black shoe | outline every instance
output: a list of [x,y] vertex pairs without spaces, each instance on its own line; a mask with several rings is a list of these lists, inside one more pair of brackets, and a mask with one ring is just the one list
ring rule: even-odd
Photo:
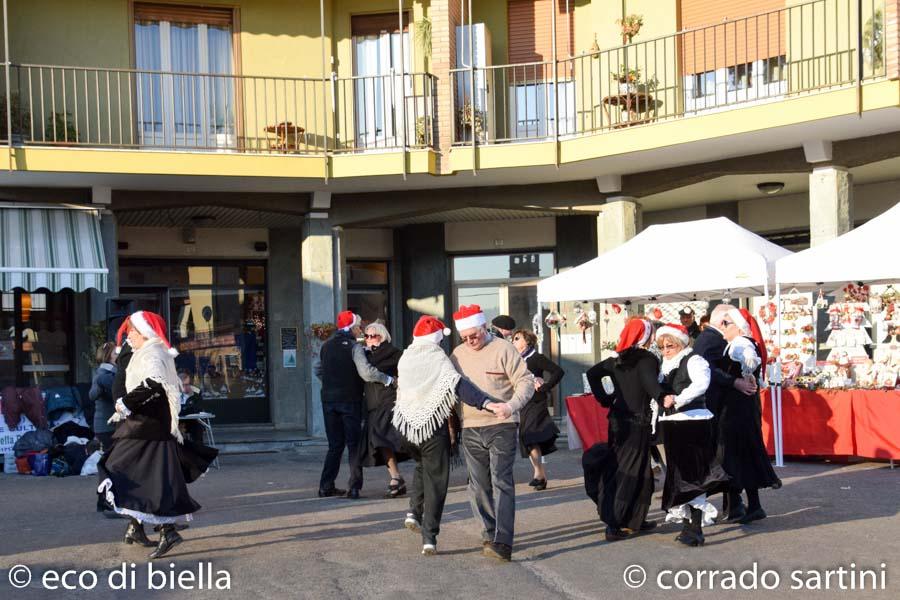
[[735,523],[740,521],[746,514],[746,508],[739,493],[729,493],[730,497],[728,504],[727,515],[725,522],[730,523]]
[[400,477],[401,478],[392,478],[385,496],[387,498],[395,498],[403,496],[407,493],[407,489],[404,478]]
[[319,489],[318,492],[318,497],[324,497],[343,496],[347,494],[347,491],[342,489],[336,488],[331,488],[327,490]]
[[531,487],[536,487],[538,484],[540,480],[538,478],[534,478],[527,484]]
[[653,530],[657,527],[657,523],[654,521],[645,521],[640,525],[640,532],[647,532]]
[[173,525],[164,525],[161,531],[159,542],[156,549],[149,555],[150,560],[162,557],[164,555],[170,550],[182,542],[183,538],[178,534]]
[[624,540],[633,537],[635,534],[635,532],[627,528],[614,529],[607,526],[605,533],[605,539],[611,542]]
[[125,544],[137,544],[146,547],[153,547],[154,543],[149,540],[145,532],[142,524],[133,519],[131,519],[126,529],[124,540]]
[[501,560],[502,561],[507,562],[511,561],[511,546],[500,543],[491,542],[483,545],[483,555]]
[[360,493],[358,489],[352,488],[354,489],[350,489],[346,494],[346,497],[349,499],[356,500],[360,499]]
[[704,546],[705,540],[702,531],[702,522],[703,512],[699,509],[691,507],[691,518],[680,535],[676,539],[683,544],[692,547]]
[[546,489],[547,485],[547,480],[545,479],[536,480],[537,482],[534,486],[535,491],[541,491]]
[[760,507],[746,513],[742,518],[737,521],[738,523],[743,524],[747,524],[753,521],[764,519],[768,516],[763,509]]

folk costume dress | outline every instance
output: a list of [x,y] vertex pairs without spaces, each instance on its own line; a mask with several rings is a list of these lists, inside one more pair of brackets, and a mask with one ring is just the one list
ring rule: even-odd
[[[707,499],[708,495],[726,490],[730,479],[717,459],[712,414],[705,406],[705,394],[710,382],[710,368],[705,359],[693,353],[689,346],[670,359],[664,359],[661,366],[660,381],[665,393],[675,395],[675,405],[664,410],[655,426],[662,431],[667,462],[666,476],[663,488],[662,509],[667,512],[666,521],[680,523],[691,518],[691,507],[702,511],[703,525],[713,525],[718,511]],[[685,330],[684,336],[686,344],[690,335]]]
[[[360,445],[362,454],[361,461],[364,467],[384,466],[386,462],[380,448],[387,448],[392,450],[397,461],[402,462],[410,457],[402,452],[403,439],[392,423],[393,412],[396,399],[396,389],[392,386],[385,386],[377,382],[366,382],[364,390],[367,412],[365,423],[364,442]],[[370,363],[381,372],[396,378],[398,374],[398,365],[403,352],[387,341],[365,352]]]
[[125,396],[117,400],[117,411],[110,420],[118,423],[109,452],[105,453],[98,465],[99,492],[117,513],[129,516],[141,523],[168,524],[190,519],[200,506],[189,494],[187,486],[205,472],[218,453],[215,449],[183,440],[178,428],[179,400],[179,383],[173,359],[162,339],[150,338],[132,354],[125,376]]
[[654,486],[650,457],[652,415],[650,408],[650,399],[661,401],[664,394],[658,381],[659,363],[656,357],[642,346],[651,338],[652,327],[648,321],[635,318],[628,322],[620,337],[617,347],[618,356],[606,359],[587,371],[588,382],[594,395],[602,405],[609,408],[608,447],[597,445],[584,454],[583,459],[586,492],[597,503],[600,519],[608,525],[607,536],[620,532],[629,535],[638,531],[645,523],[651,502]]
[[536,377],[543,378],[545,373],[549,374],[540,390],[536,390],[527,404],[519,412],[519,446],[521,457],[527,458],[531,449],[536,446],[540,448],[541,454],[545,456],[557,450],[555,441],[559,435],[559,431],[548,410],[549,393],[560,381],[564,375],[564,371],[556,364],[532,347],[528,347],[522,355],[525,360],[528,370]]

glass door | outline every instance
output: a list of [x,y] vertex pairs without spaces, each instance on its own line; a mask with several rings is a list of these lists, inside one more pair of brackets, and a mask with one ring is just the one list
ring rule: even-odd
[[358,148],[396,147],[403,141],[398,138],[401,104],[406,96],[412,94],[412,77],[400,78],[401,46],[404,73],[409,73],[410,63],[410,49],[408,32],[401,33],[384,31],[376,35],[361,35],[353,37],[355,114],[355,124]]

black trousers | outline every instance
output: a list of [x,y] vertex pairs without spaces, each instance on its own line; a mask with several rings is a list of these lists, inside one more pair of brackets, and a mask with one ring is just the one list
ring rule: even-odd
[[350,469],[349,488],[358,490],[362,488],[363,482],[363,477],[359,447],[362,435],[362,402],[323,402],[323,411],[326,434],[328,442],[328,449],[322,471],[319,488],[323,491],[333,489],[340,470],[340,463],[345,447],[348,451],[348,458]]
[[435,544],[440,527],[440,523],[449,485],[450,440],[448,427],[446,421],[432,437],[419,446],[409,445],[408,452],[416,462],[410,506],[410,510],[420,522],[422,526],[423,543]]

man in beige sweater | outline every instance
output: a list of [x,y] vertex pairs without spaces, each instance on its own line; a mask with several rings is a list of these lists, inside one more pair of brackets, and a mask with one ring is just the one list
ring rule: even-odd
[[478,305],[462,306],[452,317],[463,341],[452,353],[451,360],[459,372],[497,402],[490,408],[495,414],[476,410],[464,405],[462,412],[462,443],[467,465],[471,505],[475,516],[482,524],[483,554],[506,561],[511,559],[514,532],[515,510],[515,495],[513,471],[517,447],[518,412],[529,400],[534,392],[534,379],[520,355],[509,342],[491,335],[485,327],[485,316]]

